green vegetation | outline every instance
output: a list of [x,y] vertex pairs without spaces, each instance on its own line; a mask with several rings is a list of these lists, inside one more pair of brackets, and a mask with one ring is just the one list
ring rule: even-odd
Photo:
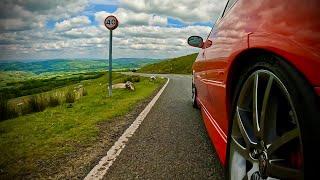
[[56,95],[51,94],[49,97],[48,106],[51,107],[55,107],[59,105],[60,105],[60,101],[58,96]]
[[18,81],[22,81],[30,79],[35,76],[35,74],[30,72],[18,71],[0,71],[0,88],[7,86],[7,83],[16,82]]
[[140,82],[140,76],[129,76],[125,78],[124,77],[123,83],[127,83],[125,82],[129,81],[134,83],[135,82]]
[[59,75],[59,74],[54,77],[46,78],[34,78],[22,81],[10,82],[6,83],[6,87],[4,87],[0,88],[0,94],[5,94],[7,98],[11,99],[12,98],[34,94],[48,91],[61,87],[81,82],[81,81],[91,79],[95,79],[100,77],[104,75],[104,72],[88,72],[86,73],[79,73],[75,74]]
[[30,114],[31,113],[44,111],[48,107],[55,107],[59,105],[64,102],[69,103],[69,106],[76,101],[76,95],[78,99],[83,96],[87,96],[88,94],[87,90],[81,85],[73,89],[69,88],[66,92],[53,92],[55,93],[50,92],[33,95],[28,96],[20,98],[9,100],[3,95],[0,95],[0,108],[1,106],[0,115],[0,121],[9,119],[14,118],[20,115]]
[[43,111],[46,108],[47,104],[45,97],[43,94],[39,94],[41,95],[34,95],[29,98],[28,103],[29,107],[31,112],[39,112]]
[[15,108],[9,104],[9,100],[4,95],[0,95],[0,121],[3,120],[16,117],[19,115]]
[[68,88],[67,94],[66,92],[65,99],[66,103],[74,103],[75,101],[75,95],[72,88],[70,88],[69,90]]
[[[140,77],[139,82],[135,83],[136,91],[129,91],[125,89],[114,89],[112,98],[108,97],[106,85],[108,81],[106,75],[97,79],[82,81],[81,84],[87,91],[87,95],[82,97],[74,102],[70,109],[64,103],[55,107],[48,107],[41,112],[20,116],[16,118],[0,122],[0,147],[1,151],[0,162],[0,167],[1,171],[9,174],[9,178],[13,178],[40,171],[43,166],[52,167],[56,159],[61,159],[79,150],[79,148],[85,148],[93,145],[99,136],[99,123],[109,121],[118,116],[124,115],[142,100],[150,96],[163,84],[165,80],[160,78],[152,82],[148,78]],[[43,96],[51,94],[52,95],[67,91],[79,87],[80,83],[53,90],[46,93],[42,93]],[[114,80],[113,83],[123,82],[128,76],[114,73],[113,76]]]
[[196,52],[195,54],[192,54],[167,60],[159,62],[160,63],[150,64],[145,66],[138,70],[137,72],[145,73],[149,73],[168,74],[191,74],[192,72],[192,65],[195,60],[197,56]]
[[[0,71],[21,71],[28,72],[36,74],[41,74],[45,73],[50,74],[54,74],[64,72],[84,72],[101,71],[106,69],[108,65],[108,59],[77,59],[73,60],[63,59],[54,59],[51,60],[24,62],[11,61],[3,62],[0,61]],[[138,68],[147,64],[153,63],[162,61],[158,59],[136,58],[120,58],[116,59],[113,59],[113,69],[129,69]]]

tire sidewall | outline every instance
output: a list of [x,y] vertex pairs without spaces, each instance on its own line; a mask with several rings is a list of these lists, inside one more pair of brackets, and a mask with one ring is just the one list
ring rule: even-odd
[[232,132],[232,125],[236,104],[241,88],[246,80],[248,79],[251,74],[258,70],[267,70],[271,72],[277,76],[287,89],[293,103],[298,119],[298,126],[300,131],[302,144],[303,148],[304,168],[304,174],[312,177],[315,171],[311,171],[320,165],[310,167],[313,158],[311,154],[315,153],[315,148],[311,147],[314,141],[319,142],[319,132],[320,123],[319,119],[317,120],[320,116],[318,103],[316,100],[317,98],[312,88],[300,73],[297,71],[289,64],[282,59],[278,57],[272,56],[260,56],[254,61],[246,68],[241,71],[241,75],[235,89],[235,95],[232,100],[232,115],[230,116],[229,127],[227,151],[226,176],[229,180],[229,173],[230,166],[229,162],[230,158],[230,136]]

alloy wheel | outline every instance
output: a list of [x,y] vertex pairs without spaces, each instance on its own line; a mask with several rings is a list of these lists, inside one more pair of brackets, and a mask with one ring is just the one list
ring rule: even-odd
[[238,98],[234,115],[230,143],[230,160],[229,165],[230,179],[303,179],[303,161],[301,137],[298,120],[292,99],[285,86],[277,76],[268,70],[257,70],[249,76],[242,86]]

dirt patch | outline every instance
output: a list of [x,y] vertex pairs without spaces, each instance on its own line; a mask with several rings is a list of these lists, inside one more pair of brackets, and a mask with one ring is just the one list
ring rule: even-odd
[[76,150],[71,153],[63,155],[62,157],[51,158],[51,160],[47,160],[39,161],[38,164],[37,170],[31,174],[25,174],[21,177],[17,177],[15,178],[29,179],[33,179],[37,178],[44,179],[83,179],[90,171],[100,160],[100,159],[106,155],[108,151],[114,143],[132,123],[140,113],[152,99],[162,87],[161,85],[153,94],[153,95],[139,103],[130,112],[123,116],[117,117],[102,123],[98,124],[99,130],[99,135],[95,143],[85,146],[81,146],[77,145]]

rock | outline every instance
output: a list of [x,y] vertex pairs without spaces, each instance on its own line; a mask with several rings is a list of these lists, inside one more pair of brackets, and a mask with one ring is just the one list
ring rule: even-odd
[[112,89],[126,89],[134,91],[135,89],[135,88],[132,82],[128,81],[125,83],[119,83],[112,85]]
[[125,83],[126,90],[127,89],[134,91],[135,89],[135,88],[132,82],[128,81]]
[[112,84],[112,89],[125,89],[126,88],[126,84],[124,83],[118,83],[113,85]]
[[151,76],[150,78],[152,81],[156,80],[156,77],[155,76]]

